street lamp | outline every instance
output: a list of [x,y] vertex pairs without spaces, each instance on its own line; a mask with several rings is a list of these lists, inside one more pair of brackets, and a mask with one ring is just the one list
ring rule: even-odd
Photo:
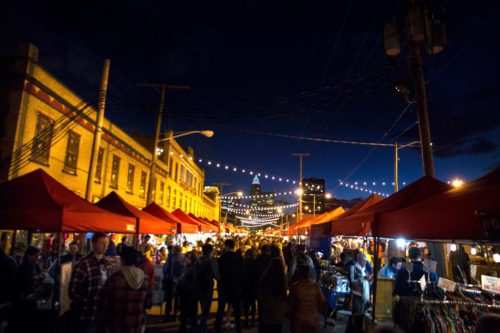
[[207,137],[212,137],[214,134],[214,132],[210,130],[199,130],[197,131],[189,131],[180,133],[176,135],[173,135],[173,132],[169,132],[167,138],[159,139],[159,135],[158,131],[155,137],[153,151],[151,166],[150,173],[150,177],[147,195],[147,205],[151,204],[154,200],[153,199],[153,190],[155,183],[154,183],[156,172],[156,164],[158,153],[158,142],[168,141],[176,138],[193,134],[201,134]]
[[160,139],[157,141],[160,142],[167,141],[173,139],[189,135],[196,134],[201,134],[209,138],[213,137],[214,133],[214,131],[210,130],[196,130],[194,131],[189,131],[180,133],[166,138]]

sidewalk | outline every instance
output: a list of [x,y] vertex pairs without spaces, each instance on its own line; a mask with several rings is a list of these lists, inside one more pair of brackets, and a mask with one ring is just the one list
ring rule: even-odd
[[[163,321],[163,315],[160,315],[160,307],[154,307],[150,312],[148,318],[147,333],[170,333],[177,332],[179,328],[179,321],[173,322],[167,322]],[[343,333],[345,330],[347,317],[339,315],[338,319],[335,322],[335,327],[333,320],[329,319],[326,329],[324,326],[324,320],[322,316],[320,316],[320,325],[322,333]],[[215,315],[217,307],[217,303],[215,300],[212,304],[210,316],[208,322],[208,328],[213,330],[215,319]],[[242,328],[244,333],[258,333],[258,326],[250,328]],[[290,332],[289,322],[286,318],[282,332]],[[223,329],[223,332],[234,332],[234,329]]]

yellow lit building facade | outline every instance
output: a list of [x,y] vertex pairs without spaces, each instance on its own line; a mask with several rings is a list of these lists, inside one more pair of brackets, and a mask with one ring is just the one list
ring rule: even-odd
[[[41,168],[78,195],[85,197],[97,112],[92,106],[97,104],[97,96],[92,100],[83,100],[39,65],[37,48],[29,44],[24,44],[19,47],[18,57],[2,59],[2,72],[0,97],[2,105],[0,137],[1,158],[0,181],[6,181]],[[142,209],[146,204],[152,152],[108,120],[104,119],[103,132],[97,160],[97,168],[93,180],[92,201],[97,201],[112,191],[116,192],[131,204]],[[158,159],[154,195],[155,202],[169,211],[179,208],[186,212],[199,216],[217,220],[219,216],[220,203],[204,193],[204,171],[194,161],[194,152],[190,147],[187,152],[173,139],[165,142],[163,155]]]

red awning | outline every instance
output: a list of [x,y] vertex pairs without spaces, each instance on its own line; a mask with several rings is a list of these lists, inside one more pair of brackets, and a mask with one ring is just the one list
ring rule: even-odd
[[211,221],[206,218],[198,218],[204,221],[208,224],[212,225],[215,229],[216,232],[220,232],[221,231],[220,227],[220,223],[214,220],[211,220]]
[[44,171],[39,169],[32,172],[4,183],[0,184],[0,229],[12,229],[48,232],[106,232],[129,233],[135,232],[136,224],[135,219],[125,216],[112,213],[93,205],[80,197],[50,176]]
[[331,222],[331,235],[338,235],[363,236],[370,234],[375,215],[381,213],[395,210],[409,206],[432,196],[449,190],[452,186],[428,176],[421,178],[404,188],[400,191],[381,201],[365,209],[359,209],[356,213],[346,217],[346,213]]
[[171,231],[173,227],[178,232],[180,232],[179,227],[180,229],[180,224],[182,223],[179,219],[160,206],[154,202],[149,205],[141,210],[156,217],[162,220],[171,225]]
[[180,209],[176,209],[171,213],[175,216],[182,222],[181,229],[182,229],[182,233],[196,233],[200,231],[201,231],[201,229],[200,222],[194,220],[185,213]]
[[[473,240],[489,239],[498,241],[500,237],[500,232],[497,227],[495,235],[494,220],[500,217],[500,166],[496,170],[480,178],[465,184],[459,188],[454,188],[402,209],[382,214],[379,219],[378,234],[383,237],[402,237],[408,239]],[[483,231],[494,231],[490,236],[485,235]],[[477,214],[489,217],[482,221]],[[485,223],[486,230],[484,230],[481,221]]]
[[201,231],[204,232],[218,232],[218,228],[207,221],[201,218],[195,216],[194,214],[190,213],[187,215],[192,219],[200,223]]
[[100,207],[109,211],[135,218],[138,227],[139,233],[144,234],[146,233],[151,234],[171,234],[172,225],[152,215],[138,209],[119,196],[116,192],[113,191],[96,203],[96,206]]

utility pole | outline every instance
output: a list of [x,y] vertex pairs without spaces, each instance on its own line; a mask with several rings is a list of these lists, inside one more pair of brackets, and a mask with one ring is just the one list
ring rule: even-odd
[[291,155],[294,156],[298,156],[299,158],[299,191],[300,189],[299,196],[299,201],[298,218],[298,222],[302,220],[302,206],[303,190],[302,179],[303,161],[303,157],[306,156],[310,156],[310,154],[308,153],[295,153]]
[[160,103],[158,111],[154,141],[153,147],[151,164],[150,169],[150,175],[147,196],[147,205],[151,204],[154,200],[153,195],[155,185],[156,171],[157,151],[158,147],[158,143],[161,129],[161,123],[163,115],[164,109],[164,105],[165,95],[168,90],[187,90],[190,88],[187,86],[173,85],[168,85],[163,83],[159,84],[151,83],[146,83],[142,84],[139,84],[139,86],[151,88],[159,89],[160,93]]
[[[222,220],[222,198],[221,200],[223,193],[223,187],[226,186],[230,186],[231,184],[220,182],[218,183],[214,183],[212,184],[216,186],[220,189],[219,192],[219,201],[220,205],[219,210],[219,221],[221,224]],[[226,215],[227,217],[227,214]]]
[[415,89],[419,129],[419,134],[421,145],[421,156],[423,165],[424,175],[429,176],[434,178],[435,176],[430,129],[427,104],[425,83],[419,46],[416,43],[412,42],[410,43],[411,51],[410,64],[412,72]]
[[[384,46],[387,55],[393,57],[399,55],[401,52],[399,31],[406,30],[406,44],[409,45],[409,63],[411,70],[414,85],[416,100],[418,119],[421,156],[424,174],[431,177],[435,176],[430,129],[426,92],[426,88],[421,57],[421,48],[424,47],[429,55],[437,54],[443,51],[446,43],[446,33],[444,24],[435,18],[430,8],[426,6],[426,2],[417,0],[407,0],[407,10],[405,20],[405,29],[400,29],[395,20],[386,23],[384,31]],[[438,261],[438,274],[441,276],[450,276],[446,259],[446,250],[444,244],[429,244],[429,249],[436,261]],[[408,101],[409,90],[405,87],[402,91]],[[397,182],[397,165],[395,160],[395,191]],[[395,147],[395,159],[397,159],[397,151],[398,147]],[[379,268],[375,267],[375,272]]]
[[110,63],[110,59],[105,59],[104,61],[102,74],[99,95],[99,102],[93,141],[89,170],[86,187],[85,198],[87,201],[92,202],[93,197],[92,196],[95,173],[96,172],[98,156],[100,145],[105,108],[106,99],[109,76]]
[[397,192],[398,192],[399,186],[398,187],[399,175],[398,176],[399,169],[399,156],[398,152],[399,146],[397,140],[394,145],[394,191]]

